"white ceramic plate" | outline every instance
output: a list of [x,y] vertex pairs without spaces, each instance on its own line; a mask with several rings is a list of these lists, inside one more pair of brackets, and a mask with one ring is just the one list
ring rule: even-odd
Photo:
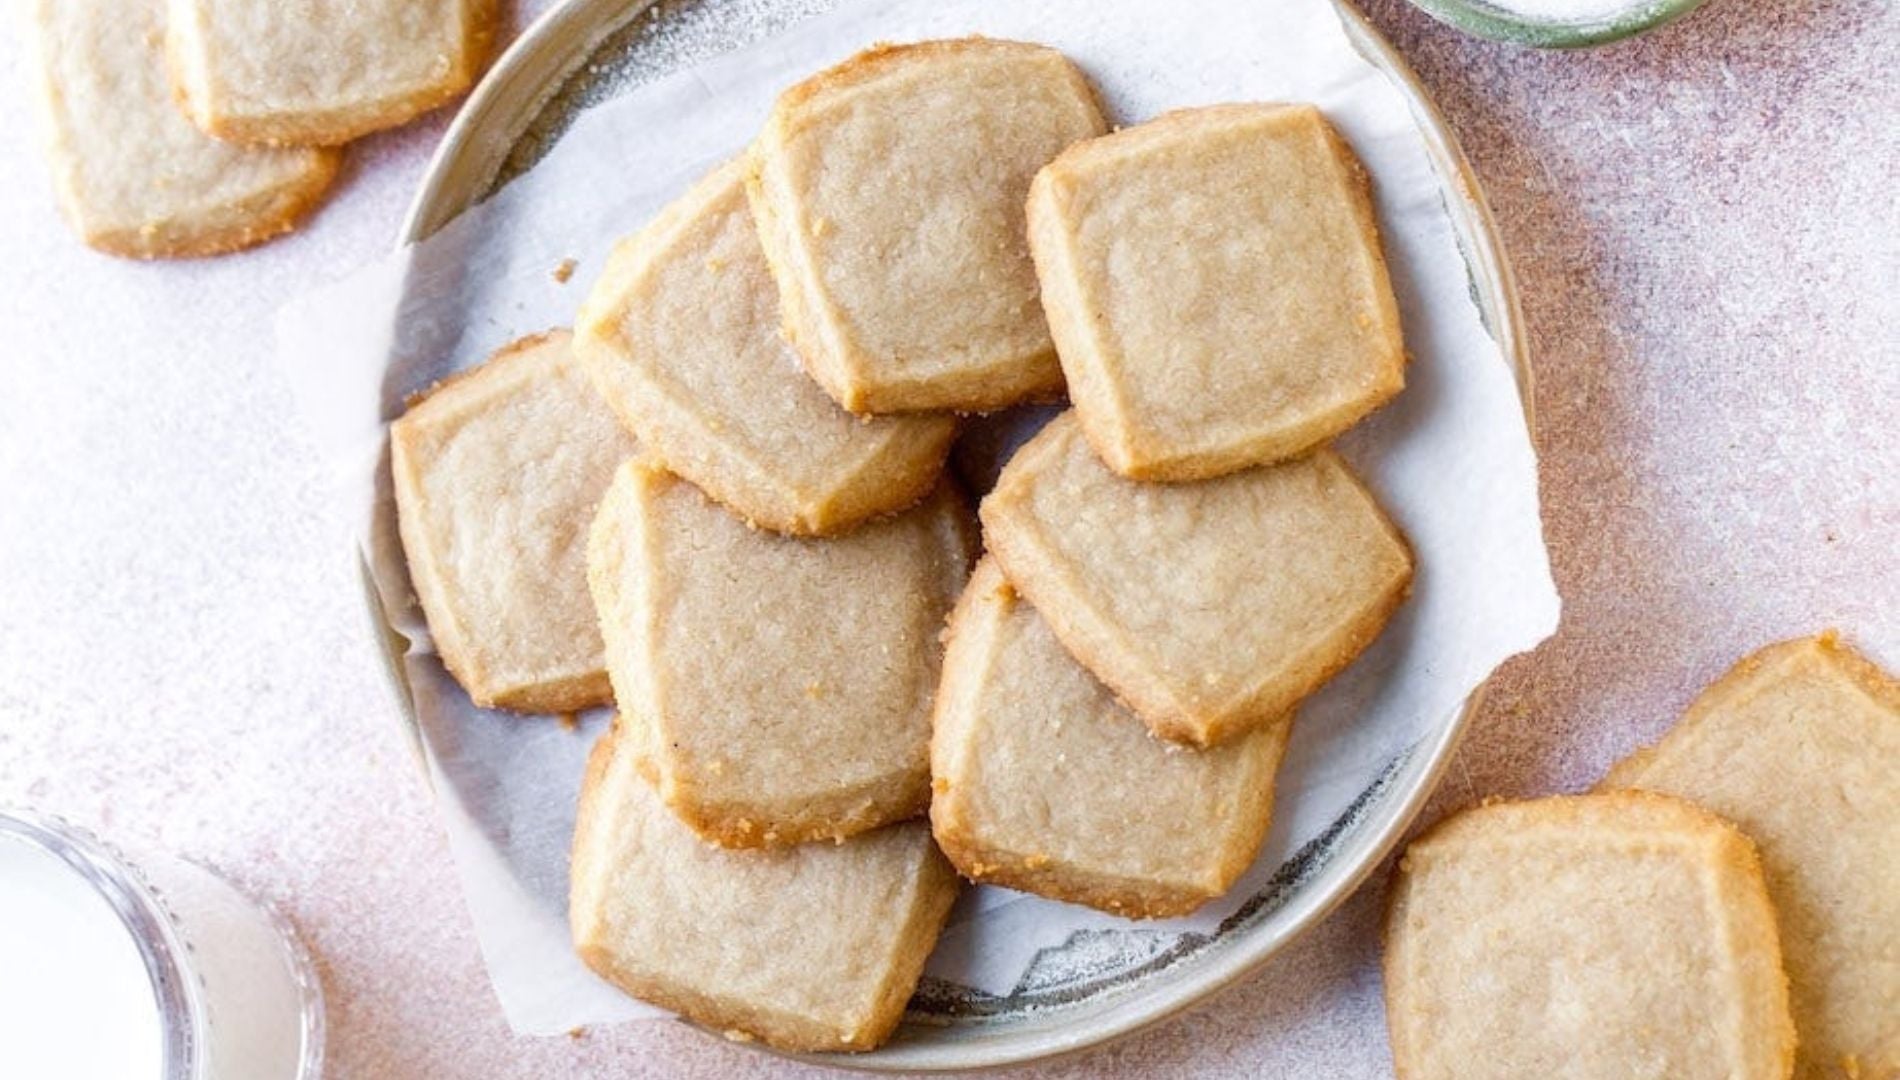
[[[1428,797],[1477,703],[1474,695],[1456,717],[1388,765],[1330,827],[1294,855],[1212,935],[1167,933],[1138,929],[1083,932],[1041,955],[1013,992],[999,996],[929,978],[920,986],[896,1038],[871,1055],[820,1058],[828,1064],[889,1071],[966,1069],[1042,1059],[1090,1047],[1166,1018],[1247,975],[1346,897],[1383,858]],[[703,58],[756,41],[836,4],[837,0],[755,0],[725,4],[676,0],[568,0],[545,14],[509,49],[465,104],[433,159],[398,240],[418,242],[538,159],[573,118],[593,103]],[[1344,0],[1338,0],[1341,19],[1354,48],[1391,80],[1408,103],[1435,169],[1482,318],[1517,375],[1528,418],[1530,371],[1515,288],[1476,179],[1415,77],[1383,38]],[[401,682],[403,640],[390,630],[366,572],[366,599],[388,645],[391,676]]]

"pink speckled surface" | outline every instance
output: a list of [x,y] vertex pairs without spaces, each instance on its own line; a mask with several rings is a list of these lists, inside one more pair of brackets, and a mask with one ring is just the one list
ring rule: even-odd
[[[304,232],[253,254],[202,264],[139,267],[84,252],[55,220],[43,170],[27,135],[17,34],[0,35],[0,341],[0,800],[59,812],[113,835],[209,858],[285,909],[317,952],[330,1005],[330,1073],[336,1077],[775,1076],[813,1073],[658,1023],[541,1042],[510,1037],[489,991],[422,781],[388,712],[344,543],[316,512],[323,480],[267,358],[271,311],[308,282],[335,277],[386,248],[442,118],[353,148],[340,194]],[[1536,54],[1462,38],[1396,0],[1369,0],[1369,12],[1421,73],[1484,180],[1519,275],[1536,351],[1547,526],[1567,613],[1558,637],[1501,673],[1427,818],[1481,794],[1523,794],[1585,786],[1613,759],[1662,730],[1697,688],[1754,645],[1834,624],[1893,663],[1900,658],[1900,333],[1900,228],[1891,187],[1900,159],[1890,120],[1900,113],[1900,16],[1879,0],[1720,1],[1644,39],[1579,54]],[[1379,880],[1242,988],[1134,1040],[1026,1075],[1378,1076],[1388,1072],[1375,964]]]

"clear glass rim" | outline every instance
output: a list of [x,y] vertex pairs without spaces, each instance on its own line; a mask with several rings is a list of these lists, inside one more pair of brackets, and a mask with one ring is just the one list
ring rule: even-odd
[[1705,0],[1633,0],[1626,9],[1610,16],[1574,21],[1543,20],[1515,12],[1492,0],[1410,0],[1421,10],[1456,29],[1495,41],[1539,48],[1562,49],[1587,47],[1617,41],[1673,21],[1698,8]]
[[312,955],[291,923],[275,905],[262,901],[240,889],[213,866],[191,859],[180,859],[218,878],[219,882],[235,891],[260,914],[273,930],[279,951],[296,986],[300,1001],[300,1046],[298,1080],[318,1080],[323,1074],[327,1034],[326,1008],[321,982]]
[[152,890],[130,862],[93,835],[58,818],[14,809],[0,809],[0,839],[28,844],[60,860],[105,901],[124,926],[145,967],[160,1020],[162,1077],[166,1080],[197,1080],[206,1034],[205,1007],[198,988],[179,961],[186,948]]

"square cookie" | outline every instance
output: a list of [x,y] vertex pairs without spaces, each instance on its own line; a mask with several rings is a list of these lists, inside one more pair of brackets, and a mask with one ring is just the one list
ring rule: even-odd
[[1691,804],[1654,794],[1624,793],[1484,805],[1455,815],[1414,841],[1399,863],[1387,921],[1384,966],[1387,1016],[1396,1073],[1405,1080],[1521,1080],[1528,1077],[1598,1080],[1650,1077],[1690,1080],[1771,1080],[1788,1077],[1795,1042],[1774,919],[1753,845],[1734,828]]
[[935,485],[956,430],[955,418],[941,414],[865,419],[850,415],[804,374],[781,335],[778,294],[767,269],[744,193],[743,164],[723,165],[616,249],[576,322],[576,348],[602,392],[651,454],[747,520],[775,531],[805,535],[841,533],[868,518],[901,510],[922,498]]
[[991,558],[980,562],[952,617],[933,724],[931,822],[940,847],[965,876],[1140,919],[1184,915],[1225,892],[1253,860],[1268,832],[1277,769],[1291,728],[1291,718],[1253,730],[1220,747],[1201,750],[1157,739],[1060,645],[1038,614],[1014,593]]
[[1029,199],[1026,223],[1045,308],[1075,408],[1092,443],[1115,471],[1133,478],[1176,481],[1208,478],[1301,454],[1341,432],[1403,389],[1405,356],[1395,301],[1383,259],[1364,169],[1325,117],[1313,106],[1234,104],[1184,110],[1071,147],[1037,174]]
[[165,47],[178,102],[200,128],[221,139],[250,144],[332,146],[405,122],[450,100],[472,86],[488,56],[497,18],[495,0],[355,0],[286,4],[278,0],[167,0]]
[[164,71],[162,0],[34,0],[28,7],[34,33],[36,74],[54,186],[66,217],[86,244],[113,254],[143,259],[205,256],[252,246],[289,230],[318,203],[338,170],[335,152],[310,149],[252,149],[224,144],[200,131],[176,109]]
[[391,425],[391,467],[400,531],[414,586],[442,661],[479,706],[563,713],[610,700],[600,635],[587,587],[584,541],[593,510],[617,466],[637,450],[572,354],[570,334],[558,331],[515,342],[479,366],[434,387]]
[[1091,450],[1072,411],[1053,420],[1012,458],[980,508],[987,542],[1012,584],[1024,593],[1071,653],[1122,698],[1158,735],[1206,746],[1279,719],[1360,653],[1374,639],[1408,591],[1413,565],[1406,543],[1347,465],[1330,451],[1194,484],[1149,484],[1126,479],[1109,470]]
[[1698,697],[1678,724],[1658,743],[1615,766],[1603,782],[1605,788],[1640,788],[1690,799],[1738,825],[1759,844],[1770,896],[1777,911],[1799,1040],[1797,1074],[1806,1077],[1900,1077],[1900,683],[1830,635],[1775,644],[1746,658]]
[[607,648],[607,663],[621,711],[652,727],[652,777],[668,807],[707,839],[732,848],[837,839],[923,813],[927,806],[929,717],[941,663],[940,629],[967,577],[975,530],[958,493],[942,486],[916,508],[830,540],[802,539],[753,529],[646,456],[621,468],[602,504],[589,540],[589,579]]
[[1063,378],[1036,297],[1037,285],[1024,238],[1023,204],[1032,175],[1070,144],[1106,130],[1093,93],[1076,67],[1055,50],[1017,42],[971,38],[873,48],[782,93],[754,147],[749,188],[766,254],[783,300],[784,327],[813,377],[845,408],[858,413],[923,410],[990,411],[1024,399],[1055,396]]
[[640,773],[632,741],[618,731],[602,738],[589,757],[572,850],[569,915],[574,946],[589,968],[627,992],[711,1028],[792,1051],[864,1051],[883,1043],[899,1019],[960,886],[921,822],[893,825],[838,844],[810,844],[775,850],[731,851],[709,846],[670,814]]

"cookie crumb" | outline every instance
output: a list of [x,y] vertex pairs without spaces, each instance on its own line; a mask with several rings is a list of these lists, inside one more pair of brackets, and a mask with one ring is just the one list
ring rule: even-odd
[[552,270],[551,277],[557,283],[565,284],[571,279],[577,266],[577,260],[571,257],[562,259]]

